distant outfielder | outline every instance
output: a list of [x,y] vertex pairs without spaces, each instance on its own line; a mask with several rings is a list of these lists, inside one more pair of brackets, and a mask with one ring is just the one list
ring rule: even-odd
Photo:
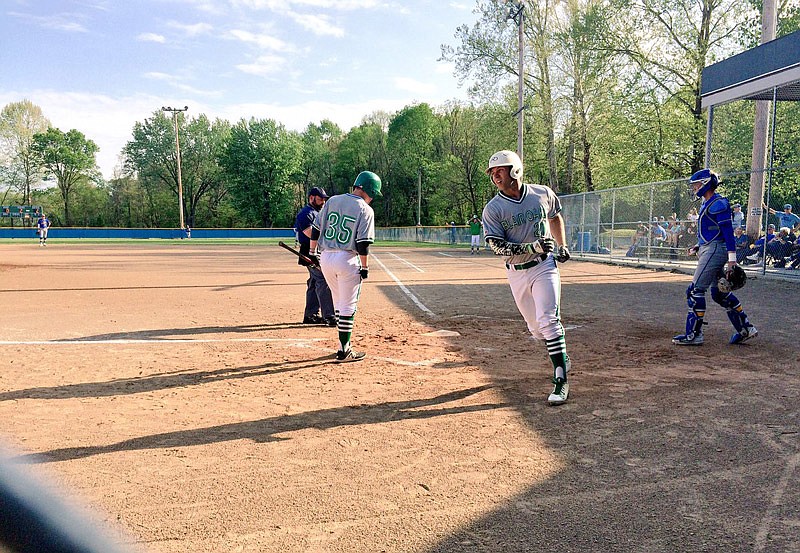
[[735,331],[730,340],[730,344],[739,344],[757,336],[758,331],[750,322],[739,301],[730,291],[745,284],[744,270],[736,264],[736,248],[732,225],[732,212],[728,199],[715,192],[719,184],[719,176],[707,169],[703,169],[692,175],[689,181],[689,191],[694,201],[703,200],[697,224],[697,243],[689,249],[689,254],[699,256],[692,282],[686,292],[688,311],[684,334],[676,335],[672,340],[673,344],[697,346],[704,343],[703,329],[706,306],[705,292],[710,288],[711,298],[725,309]]
[[381,180],[374,172],[364,171],[357,176],[351,193],[336,195],[327,200],[312,225],[310,251],[314,255],[319,245],[321,270],[331,291],[338,325],[339,347],[336,356],[336,363],[359,361],[365,357],[365,353],[352,351],[351,340],[362,281],[368,278],[369,247],[375,240],[374,211],[369,205],[373,199],[381,196]]
[[554,370],[553,379],[554,388],[547,401],[554,406],[567,402],[569,392],[567,377],[571,362],[566,350],[565,334],[560,317],[560,303],[561,283],[556,261],[562,263],[570,260],[570,254],[565,244],[565,225],[561,213],[561,204],[553,190],[546,186],[524,184],[522,180],[523,164],[515,152],[504,150],[496,153],[490,158],[487,173],[499,191],[485,206],[482,217],[487,243],[495,254],[505,256],[507,276],[517,307],[524,318],[532,336],[538,340],[544,340]]
[[43,212],[37,222],[37,231],[39,235],[39,246],[46,246],[48,231],[51,225],[50,221],[46,217]]

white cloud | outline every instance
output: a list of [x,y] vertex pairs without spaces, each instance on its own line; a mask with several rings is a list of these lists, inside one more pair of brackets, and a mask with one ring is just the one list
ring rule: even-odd
[[395,85],[398,89],[422,96],[431,96],[435,94],[437,90],[436,86],[432,84],[419,81],[411,78],[403,77],[395,77],[394,80]]
[[74,20],[76,16],[71,14],[57,14],[46,16],[38,16],[16,12],[9,12],[8,15],[12,17],[16,17],[30,22],[41,27],[45,28],[70,32],[88,32],[84,25]]
[[275,37],[265,34],[256,34],[249,31],[238,29],[233,29],[227,34],[232,38],[248,44],[252,44],[261,49],[282,52],[287,52],[295,50],[293,46]]
[[302,27],[319,36],[329,36],[340,37],[344,36],[344,30],[340,27],[334,25],[330,23],[330,18],[325,15],[300,14],[295,12],[286,14]]
[[260,76],[264,76],[281,71],[286,66],[286,59],[282,57],[273,55],[266,55],[262,56],[259,56],[255,62],[246,64],[239,64],[234,67],[245,73]]
[[212,25],[205,23],[186,24],[174,21],[172,21],[166,24],[170,27],[180,30],[188,36],[197,36],[202,34],[209,33],[213,29]]
[[147,42],[165,43],[165,37],[162,35],[154,33],[141,33],[136,37],[138,41]]

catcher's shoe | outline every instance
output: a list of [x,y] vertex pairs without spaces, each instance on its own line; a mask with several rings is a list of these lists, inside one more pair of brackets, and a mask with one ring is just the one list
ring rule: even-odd
[[758,331],[755,326],[751,325],[745,327],[740,331],[733,334],[730,340],[730,344],[740,344],[744,342],[757,336],[758,335]]
[[567,401],[569,393],[569,384],[567,380],[562,378],[553,378],[554,388],[548,399],[549,405],[559,405],[564,403]]
[[366,355],[364,352],[356,352],[351,349],[346,351],[337,351],[335,363],[355,362],[360,361],[364,359]]
[[704,341],[704,337],[702,332],[698,333],[691,333],[687,335],[678,335],[672,338],[672,344],[687,346],[696,346],[703,345]]

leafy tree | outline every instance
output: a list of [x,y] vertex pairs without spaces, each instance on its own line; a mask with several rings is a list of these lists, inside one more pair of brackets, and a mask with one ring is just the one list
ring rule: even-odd
[[[389,125],[387,137],[387,146],[390,162],[390,171],[388,176],[393,186],[385,192],[383,200],[387,207],[387,213],[390,218],[387,223],[391,225],[412,225],[416,222],[417,186],[420,171],[427,171],[435,161],[434,139],[438,134],[438,125],[435,115],[428,104],[423,103],[405,108],[396,114]],[[432,191],[432,184],[426,178],[426,190],[422,196],[424,200]]]
[[294,218],[294,206],[292,202],[294,187],[293,176],[299,173],[303,159],[302,141],[298,133],[288,131],[275,121],[251,118],[248,122],[243,119],[234,125],[219,158],[219,162],[226,174],[231,199],[245,222],[265,227],[282,226],[291,226]]
[[38,133],[34,135],[32,149],[41,160],[47,172],[55,176],[64,206],[64,219],[66,225],[72,225],[70,210],[70,195],[74,187],[82,183],[88,183],[91,178],[97,177],[98,171],[95,157],[99,147],[91,140],[86,138],[84,134],[74,128],[66,133],[50,126],[45,133]]
[[185,205],[188,210],[186,221],[193,228],[196,223],[198,207],[203,199],[207,197],[210,201],[209,212],[214,213],[220,201],[225,197],[227,190],[224,184],[224,172],[217,162],[219,156],[223,151],[232,126],[226,121],[218,119],[212,123],[205,115],[201,115],[187,123],[184,137],[181,142],[182,176],[183,192],[186,199]]
[[301,180],[305,194],[311,188],[316,186],[324,188],[329,194],[333,194],[337,191],[334,173],[334,166],[338,147],[344,136],[343,132],[339,126],[326,118],[317,125],[310,123],[302,134],[303,149],[305,154],[301,172]]
[[27,100],[17,102],[7,104],[0,113],[0,158],[6,178],[10,184],[19,190],[23,204],[31,204],[31,190],[43,178],[42,163],[33,148],[33,136],[37,133],[45,132],[51,124],[44,116],[40,107]]
[[652,153],[653,162],[667,170],[670,177],[679,177],[703,167],[705,148],[705,119],[701,102],[701,76],[703,67],[736,50],[736,37],[747,20],[758,16],[744,3],[732,0],[619,0],[613,3],[613,16],[606,39],[608,48],[627,57],[634,64],[628,70],[638,72],[635,78],[630,74],[621,76],[645,92],[638,97],[654,100],[652,115],[668,117],[644,122],[658,132],[665,131],[663,124],[673,125],[663,135],[667,140],[654,142],[655,149]]

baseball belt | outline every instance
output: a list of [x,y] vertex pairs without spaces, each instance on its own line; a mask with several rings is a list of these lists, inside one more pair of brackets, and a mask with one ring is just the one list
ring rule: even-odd
[[528,269],[536,266],[546,259],[546,255],[542,254],[540,256],[532,260],[525,263],[519,264],[513,264],[506,263],[506,269],[523,270]]

